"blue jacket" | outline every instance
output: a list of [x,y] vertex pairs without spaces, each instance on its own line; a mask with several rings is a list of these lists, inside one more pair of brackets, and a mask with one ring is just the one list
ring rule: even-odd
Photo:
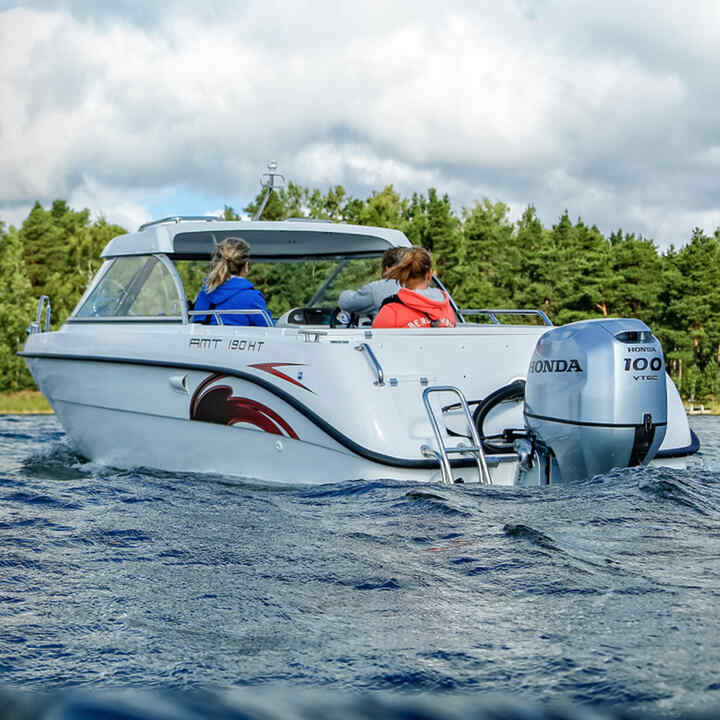
[[[258,309],[265,310],[272,317],[266,305],[263,293],[255,289],[252,283],[245,278],[233,277],[208,294],[203,287],[194,302],[194,310],[217,309]],[[244,315],[240,314],[222,314],[222,324],[231,325],[243,325],[266,326],[267,322],[263,316],[259,314]],[[208,318],[211,325],[218,325],[215,315],[205,316],[199,315],[193,317],[193,322],[205,323]]]

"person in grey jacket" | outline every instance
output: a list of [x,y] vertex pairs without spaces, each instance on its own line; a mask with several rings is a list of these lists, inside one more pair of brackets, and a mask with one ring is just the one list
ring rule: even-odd
[[361,316],[375,317],[383,301],[388,297],[397,294],[401,287],[395,279],[386,279],[386,274],[388,270],[398,264],[407,248],[403,247],[394,247],[385,251],[382,260],[382,271],[383,279],[371,282],[356,290],[346,290],[341,293],[338,300],[339,307],[344,311],[356,313]]

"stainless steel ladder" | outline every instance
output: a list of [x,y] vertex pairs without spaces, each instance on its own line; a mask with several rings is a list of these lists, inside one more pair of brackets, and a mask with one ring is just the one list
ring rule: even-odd
[[[424,389],[423,394],[423,400],[436,441],[437,451],[426,444],[421,446],[421,452],[426,457],[432,457],[439,461],[443,482],[447,484],[453,484],[452,468],[449,457],[450,454],[472,455],[477,463],[480,483],[484,485],[492,484],[484,452],[466,400],[461,390],[453,386],[431,386]],[[448,447],[445,442],[441,428],[430,401],[430,394],[439,392],[451,393],[457,396],[459,404],[463,411],[470,433],[471,445],[460,444],[454,447]]]

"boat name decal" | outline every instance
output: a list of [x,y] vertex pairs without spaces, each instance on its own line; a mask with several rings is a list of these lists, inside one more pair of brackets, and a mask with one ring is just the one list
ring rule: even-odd
[[259,352],[264,344],[264,341],[251,341],[243,339],[233,339],[228,342],[228,350],[246,351],[254,351]]
[[555,359],[553,360],[537,360],[530,363],[529,373],[568,372],[583,372],[581,365],[577,359]]
[[264,344],[263,340],[251,340],[235,338],[227,340],[220,338],[193,337],[189,339],[189,349],[214,350],[220,349],[225,342],[227,351],[239,351],[260,352]]
[[222,344],[223,338],[208,338],[194,337],[189,339],[189,348],[202,349],[202,350],[209,349],[217,349],[218,344]]

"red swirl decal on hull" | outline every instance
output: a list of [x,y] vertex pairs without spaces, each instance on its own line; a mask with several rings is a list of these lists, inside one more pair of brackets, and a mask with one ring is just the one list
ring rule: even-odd
[[297,439],[297,435],[290,425],[276,412],[258,401],[233,395],[233,389],[227,385],[207,386],[225,376],[217,374],[209,377],[199,385],[194,394],[190,406],[190,419],[205,422],[230,426],[242,423],[251,425],[265,432]]

